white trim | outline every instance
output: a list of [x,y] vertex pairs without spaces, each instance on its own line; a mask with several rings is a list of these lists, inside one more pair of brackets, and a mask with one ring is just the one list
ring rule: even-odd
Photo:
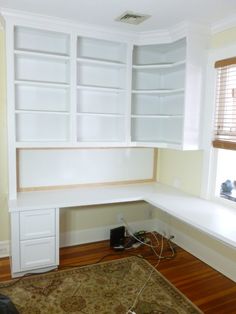
[[[164,222],[159,219],[154,219],[153,224],[158,232],[163,234],[167,237],[174,234],[174,238],[173,242],[188,252],[196,257],[216,270],[232,280],[236,282],[236,274],[235,261],[226,257],[210,247],[192,237],[190,233],[187,234],[171,226],[171,216],[169,224]],[[199,231],[200,233],[205,235],[205,236],[210,238],[208,235]],[[219,244],[222,242],[218,242]]]
[[[65,19],[52,16],[40,15],[41,14],[31,13],[24,11],[5,8],[1,8],[1,14],[5,17],[23,20],[31,24],[34,24],[36,19],[42,23],[42,26],[46,25],[47,29],[53,24],[57,24],[57,27],[61,26],[79,28],[80,32],[91,33],[96,27],[96,32],[107,35],[110,34],[112,38],[116,40],[114,33],[118,36],[125,37],[130,40],[136,39],[137,44],[143,44],[147,41],[149,44],[155,37],[155,42],[159,42],[159,41],[163,43],[186,35],[186,25],[189,24],[185,21],[173,26],[170,28],[151,31],[137,32],[139,31],[120,31],[118,27],[108,28],[97,25],[94,25],[78,23]],[[210,25],[204,25],[204,27],[209,28],[211,34],[215,34],[226,30],[231,28],[236,27],[236,15],[232,15],[232,16],[222,19]],[[0,24],[0,30],[2,27]]]
[[8,241],[0,241],[0,258],[7,257],[10,255],[10,242]]
[[227,18],[221,20],[217,22],[212,24],[211,27],[211,33],[214,34],[225,31],[226,30],[231,28],[236,27],[236,15],[234,15]]
[[70,33],[73,31],[83,36],[94,37],[94,31],[96,28],[96,38],[103,38],[110,39],[114,41],[125,41],[130,42],[135,38],[136,32],[127,32],[121,31],[116,28],[108,28],[102,27],[98,25],[94,25],[78,23],[65,19],[56,17],[37,14],[18,10],[14,10],[3,8],[2,7],[1,12],[2,16],[8,21],[14,21],[14,24],[18,24],[22,26],[35,27],[47,30],[62,31],[60,32]]
[[204,149],[203,156],[203,164],[201,188],[201,198],[212,200],[213,188],[212,186],[215,181],[215,168],[216,164],[215,155],[213,151],[211,143],[212,139],[213,131],[214,118],[215,102],[215,95],[216,75],[215,71],[214,64],[217,60],[233,57],[236,49],[236,44],[232,44],[232,45],[218,49],[211,49],[209,52],[209,56],[207,62],[206,84],[204,102],[204,114],[203,119],[202,144]]

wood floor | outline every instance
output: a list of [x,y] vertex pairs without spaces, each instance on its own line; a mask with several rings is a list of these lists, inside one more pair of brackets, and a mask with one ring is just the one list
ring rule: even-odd
[[[175,258],[171,259],[162,259],[157,269],[183,293],[205,313],[210,314],[236,314],[236,283],[227,278],[180,248],[175,246],[176,254]],[[60,251],[60,268],[71,266],[89,264],[97,262],[104,257],[103,261],[120,258],[127,256],[139,254],[146,258],[153,265],[157,264],[157,259],[150,248],[144,247],[140,247],[137,249],[126,250],[121,252],[115,252],[109,248],[109,241],[96,242],[98,243],[85,244],[73,247],[63,248]],[[8,258],[0,259],[0,281],[2,281],[10,279],[10,267]],[[165,242],[163,254],[170,256],[171,252]]]

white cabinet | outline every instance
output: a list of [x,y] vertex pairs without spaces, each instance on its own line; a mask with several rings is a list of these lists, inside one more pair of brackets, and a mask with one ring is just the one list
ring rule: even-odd
[[50,209],[26,210],[11,213],[11,235],[12,246],[12,275],[15,277],[31,271],[48,268],[55,268],[59,263],[59,209],[52,208]]
[[14,91],[9,88],[10,98],[13,93],[15,98],[8,104],[14,108],[8,112],[15,117],[10,117],[15,134],[16,147],[32,147],[135,146],[166,147],[182,149],[199,149],[199,127],[204,59],[204,36],[188,31],[180,39],[176,40],[142,45],[128,42],[127,38],[116,40],[107,34],[98,38],[94,32],[91,36],[81,34],[68,26],[64,33],[56,31],[56,27],[48,30],[16,24],[9,35],[14,37],[12,52],[14,56],[12,61],[13,79],[12,87]]
[[[195,149],[199,148],[199,122],[201,102],[201,92],[204,49],[200,40],[186,37],[172,43],[162,44],[156,44],[141,46],[134,46],[133,56],[132,97],[131,122],[131,141],[136,145],[176,148],[183,149]],[[192,40],[199,41],[198,52],[197,56],[191,45]]]
[[33,270],[39,268],[44,268],[50,266],[56,265],[56,255],[55,242],[55,238],[51,237],[53,238],[46,238],[38,239],[23,241],[20,242],[20,248],[21,252],[20,259],[21,271]]
[[44,210],[24,211],[20,212],[20,239],[23,240],[46,237],[55,237],[56,228],[55,213],[55,209],[48,209]]

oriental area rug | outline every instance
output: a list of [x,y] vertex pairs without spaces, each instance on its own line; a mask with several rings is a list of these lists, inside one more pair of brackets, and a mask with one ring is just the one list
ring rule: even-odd
[[[90,314],[125,314],[129,313],[144,314],[198,314],[202,312],[194,305],[169,282],[145,260],[137,257],[130,257],[121,259],[72,269],[56,271],[41,275],[36,275],[19,279],[15,281],[0,283],[0,293],[10,297],[19,312],[23,314],[54,314],[67,313]],[[131,307],[135,302],[135,307]]]

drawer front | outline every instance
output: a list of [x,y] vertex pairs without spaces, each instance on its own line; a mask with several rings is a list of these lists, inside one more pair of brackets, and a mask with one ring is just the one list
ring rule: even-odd
[[47,238],[32,240],[21,241],[20,245],[21,247],[21,259],[20,257],[21,265],[21,270],[27,270],[39,268],[56,265],[56,252],[55,237],[50,237],[52,238]]
[[36,239],[37,238],[47,237],[54,236],[55,234],[55,225],[56,220],[55,209],[44,209],[40,210],[37,210],[20,212],[20,240]]

